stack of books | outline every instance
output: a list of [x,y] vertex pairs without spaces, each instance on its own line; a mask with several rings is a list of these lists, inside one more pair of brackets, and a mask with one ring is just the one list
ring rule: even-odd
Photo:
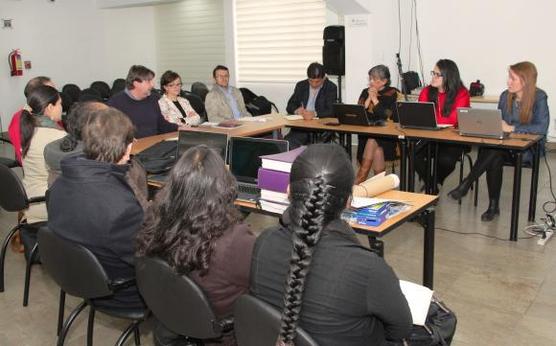
[[262,164],[258,171],[258,186],[261,190],[261,196],[259,201],[262,209],[267,211],[281,214],[286,210],[289,205],[287,193],[287,188],[289,184],[289,178],[293,161],[304,151],[305,147],[299,147],[299,148],[283,153],[261,156]]
[[368,226],[379,226],[387,219],[396,215],[408,209],[409,205],[403,201],[389,200],[377,198],[353,197],[351,206],[342,213],[342,218],[348,222]]
[[345,212],[345,217],[349,219],[349,222],[369,226],[377,226],[383,223],[386,219],[389,212],[390,202],[381,202],[372,205],[356,209],[351,209]]

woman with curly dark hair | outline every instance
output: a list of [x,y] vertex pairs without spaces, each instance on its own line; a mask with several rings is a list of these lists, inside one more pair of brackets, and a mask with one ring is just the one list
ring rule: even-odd
[[[205,146],[201,145],[190,149],[180,158],[174,167],[165,186],[159,191],[147,216],[142,230],[138,236],[137,256],[158,257],[166,261],[180,274],[187,274],[201,287],[207,296],[217,316],[221,318],[231,315],[233,302],[248,289],[250,261],[255,238],[246,224],[241,223],[241,217],[234,205],[236,194],[236,181],[225,165],[219,154]],[[160,345],[176,345],[187,344],[185,339],[172,333],[159,324],[155,332],[155,344]],[[224,339],[224,344],[235,344],[233,336]]]
[[396,275],[384,260],[360,244],[350,226],[339,217],[350,200],[354,176],[352,166],[346,153],[340,146],[332,144],[317,144],[308,147],[293,163],[290,178],[290,206],[282,216],[281,225],[263,232],[256,241],[251,266],[251,294],[283,311],[280,333],[277,337],[277,345],[293,345],[298,325],[310,334],[319,345],[341,345],[345,346],[384,345],[386,339],[396,340],[404,337],[409,333],[412,323],[409,308],[400,288]]

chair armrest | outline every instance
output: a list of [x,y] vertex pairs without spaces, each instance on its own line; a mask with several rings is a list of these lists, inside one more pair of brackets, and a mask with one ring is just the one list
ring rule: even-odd
[[134,278],[122,278],[114,280],[113,280],[109,282],[109,286],[115,291],[121,290],[134,285],[136,284],[136,279]]
[[46,201],[46,197],[44,196],[36,196],[38,197],[33,197],[28,199],[28,203],[30,204],[35,203],[44,202]]

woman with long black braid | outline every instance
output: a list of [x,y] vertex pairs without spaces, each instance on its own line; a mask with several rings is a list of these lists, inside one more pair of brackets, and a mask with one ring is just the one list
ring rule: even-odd
[[308,332],[320,345],[384,345],[387,339],[402,339],[411,329],[411,317],[407,303],[400,289],[398,279],[390,267],[380,258],[359,243],[354,232],[349,225],[339,218],[350,199],[354,177],[354,173],[348,157],[341,147],[331,144],[317,144],[308,147],[293,163],[290,178],[290,206],[280,220],[281,224],[262,233],[256,241],[251,266],[251,294],[282,310],[282,326],[276,342],[280,345],[293,345],[297,325]]

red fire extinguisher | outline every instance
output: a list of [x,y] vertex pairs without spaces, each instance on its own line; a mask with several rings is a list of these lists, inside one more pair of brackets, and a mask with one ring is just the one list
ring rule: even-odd
[[16,50],[12,50],[8,57],[10,68],[11,76],[19,76],[23,75],[23,65],[21,55],[19,49],[14,49]]

